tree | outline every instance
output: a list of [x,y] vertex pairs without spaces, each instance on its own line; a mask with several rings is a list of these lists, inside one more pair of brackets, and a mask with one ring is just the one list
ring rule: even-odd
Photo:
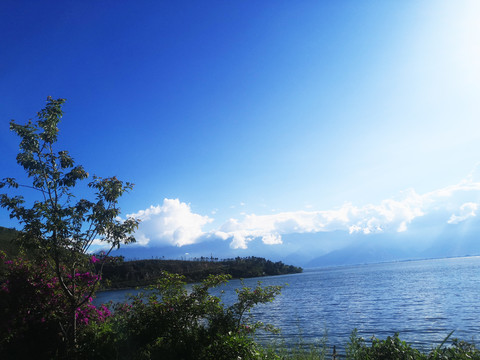
[[[73,191],[79,181],[86,179],[89,175],[81,165],[75,165],[74,160],[66,150],[56,151],[55,147],[59,130],[58,125],[63,114],[62,109],[65,100],[48,97],[46,107],[37,114],[38,119],[35,123],[30,120],[26,125],[17,124],[13,119],[10,123],[10,129],[20,137],[20,149],[16,159],[18,164],[22,166],[31,180],[31,184],[21,184],[13,178],[5,178],[0,183],[0,188],[7,187],[12,189],[27,188],[35,190],[38,197],[30,207],[21,195],[12,196],[0,194],[0,205],[10,211],[10,217],[18,220],[24,226],[18,239],[24,246],[35,248],[47,262],[57,276],[58,283],[69,304],[68,318],[60,320],[61,329],[70,346],[75,346],[77,335],[77,310],[89,300],[97,288],[104,262],[110,252],[121,245],[136,242],[132,234],[138,226],[139,221],[133,217],[123,221],[119,219],[120,211],[118,204],[119,197],[133,188],[133,183],[119,181],[116,177],[104,178],[94,176],[88,187],[94,191],[95,197],[94,201],[83,199],[77,200]],[[109,246],[105,257],[99,258],[88,255],[94,242],[100,241]]]

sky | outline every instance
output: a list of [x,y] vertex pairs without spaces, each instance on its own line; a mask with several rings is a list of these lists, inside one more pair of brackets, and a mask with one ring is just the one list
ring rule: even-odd
[[[0,178],[24,176],[15,161],[19,140],[7,127],[11,119],[24,123],[44,107],[47,96],[66,99],[57,149],[66,150],[92,175],[117,177],[136,184],[134,190],[121,199],[122,217],[135,216],[142,220],[135,245],[125,248],[125,254],[140,257],[242,256],[259,255],[306,264],[327,254],[344,254],[360,245],[364,249],[388,249],[402,257],[480,253],[476,239],[480,198],[480,4],[476,1],[214,1],[0,1]],[[0,209],[0,226],[18,227],[5,209]]]

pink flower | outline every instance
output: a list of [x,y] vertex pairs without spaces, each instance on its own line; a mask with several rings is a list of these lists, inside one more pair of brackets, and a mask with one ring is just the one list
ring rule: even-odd
[[90,260],[90,261],[92,264],[96,263],[100,261],[100,259],[99,259],[94,255],[93,254]]

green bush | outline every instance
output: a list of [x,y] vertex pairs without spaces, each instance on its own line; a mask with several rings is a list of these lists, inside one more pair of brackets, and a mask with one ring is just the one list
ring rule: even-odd
[[451,336],[453,332],[448,335],[441,344],[426,354],[412,347],[404,341],[400,340],[398,333],[392,337],[388,337],[384,340],[380,340],[376,338],[372,338],[372,342],[370,346],[366,345],[364,339],[358,336],[357,330],[354,330],[350,336],[350,340],[346,348],[346,356],[347,360],[468,360],[466,359],[480,360],[480,352],[473,344],[455,339],[452,340],[452,345],[445,347],[444,345]]
[[457,339],[453,339],[451,347],[443,347],[441,346],[431,351],[428,357],[428,360],[445,360],[449,359],[462,360],[480,360],[480,351],[476,348],[474,344],[463,341]]
[[405,360],[426,359],[425,355],[405,342],[399,339],[398,332],[392,337],[388,336],[384,341],[373,337],[370,347],[366,345],[364,339],[357,336],[357,330],[354,330],[351,335],[349,343],[347,345],[346,350],[347,360]]
[[261,287],[259,283],[255,288],[243,287],[237,290],[238,301],[229,307],[223,304],[220,298],[209,294],[209,289],[225,283],[230,277],[224,275],[210,276],[200,284],[193,286],[191,291],[187,291],[183,276],[165,273],[163,278],[150,291],[131,298],[131,303],[117,305],[112,316],[103,323],[86,326],[80,339],[80,356],[86,359],[192,359],[261,359],[267,357],[261,347],[254,342],[252,335],[259,329],[272,330],[271,327],[253,321],[246,315],[257,304],[272,301],[282,287],[276,286]]

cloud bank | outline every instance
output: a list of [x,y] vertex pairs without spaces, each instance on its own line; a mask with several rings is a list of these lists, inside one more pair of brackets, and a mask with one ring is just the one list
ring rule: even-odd
[[133,217],[137,218],[141,221],[139,229],[136,233],[137,242],[141,245],[145,245],[153,243],[160,245],[171,245],[182,246],[197,243],[204,233],[201,228],[214,220],[209,217],[193,213],[189,205],[176,199],[164,199],[163,204],[155,206],[145,209],[133,214],[128,214],[127,217]]
[[213,222],[212,218],[192,212],[189,205],[177,199],[164,199],[163,203],[127,216],[134,216],[142,220],[139,231],[135,234],[140,245],[171,245],[180,246],[197,243],[212,237],[230,241],[230,247],[236,249],[246,249],[249,242],[258,237],[265,245],[275,245],[282,244],[282,235],[297,233],[313,233],[337,231],[343,231],[347,234],[367,234],[406,232],[413,221],[433,212],[440,213],[445,219],[444,223],[453,226],[476,217],[480,199],[480,183],[469,177],[458,184],[439,189],[425,194],[419,194],[412,190],[405,191],[394,199],[387,199],[376,205],[372,204],[357,206],[347,203],[337,209],[320,211],[296,211],[265,215],[246,214],[240,219],[231,218],[212,231],[203,230],[204,226]]

